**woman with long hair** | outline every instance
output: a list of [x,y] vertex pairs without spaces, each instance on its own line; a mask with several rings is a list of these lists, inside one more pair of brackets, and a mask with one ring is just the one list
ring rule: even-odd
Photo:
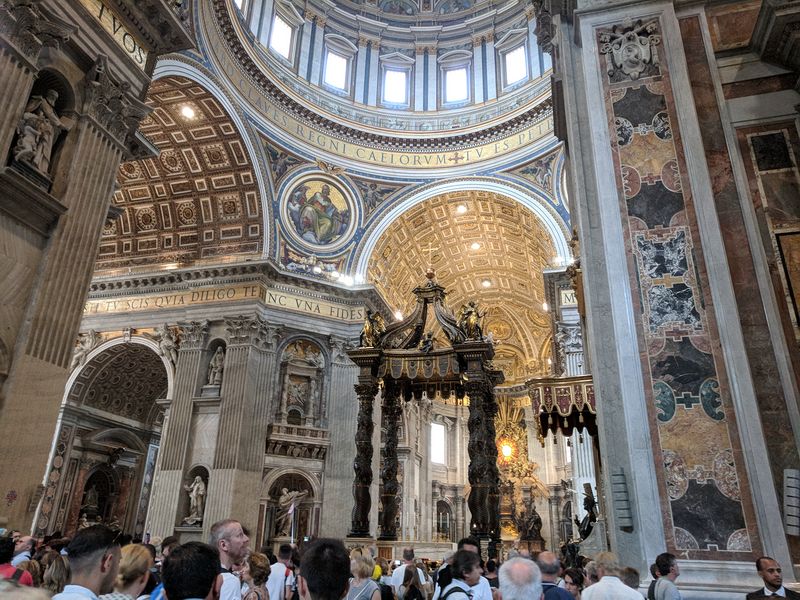
[[145,589],[150,575],[150,570],[154,563],[150,550],[141,544],[128,544],[122,548],[119,569],[114,588],[114,592],[100,596],[100,600],[137,600]]
[[61,593],[69,582],[71,577],[71,573],[67,557],[57,554],[50,558],[49,563],[44,572],[43,579],[42,589],[52,596]]
[[419,571],[415,568],[406,568],[404,574],[404,579],[398,593],[398,600],[426,600],[426,593],[422,583],[419,577]]

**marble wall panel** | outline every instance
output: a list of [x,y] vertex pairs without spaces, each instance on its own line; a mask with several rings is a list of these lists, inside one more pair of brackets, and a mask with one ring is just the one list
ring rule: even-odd
[[668,550],[689,559],[749,558],[757,539],[754,516],[741,498],[748,489],[744,466],[734,459],[740,450],[709,289],[679,128],[667,53],[662,43],[660,18],[596,29],[597,45],[604,71],[603,88],[613,157],[635,309],[641,316],[638,329],[656,464],[662,465],[658,475]]

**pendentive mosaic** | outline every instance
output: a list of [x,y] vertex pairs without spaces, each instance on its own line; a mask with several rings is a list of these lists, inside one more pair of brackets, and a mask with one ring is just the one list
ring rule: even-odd
[[624,228],[635,302],[641,312],[642,358],[651,419],[658,431],[653,448],[663,458],[662,497],[669,499],[664,516],[669,548],[684,557],[702,558],[716,552],[751,552],[751,542],[740,491],[745,475],[734,460],[735,428],[714,318],[703,290],[707,287],[702,251],[696,234],[691,194],[688,188],[668,67],[664,60],[660,21],[656,18],[597,29],[598,50],[605,69],[603,85]]

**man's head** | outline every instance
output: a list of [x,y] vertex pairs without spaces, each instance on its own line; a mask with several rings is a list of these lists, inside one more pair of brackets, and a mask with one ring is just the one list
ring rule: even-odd
[[457,550],[466,550],[472,552],[476,554],[480,554],[480,544],[475,538],[469,537],[459,540],[457,546]]
[[552,552],[548,551],[543,551],[536,557],[536,563],[541,571],[541,577],[543,581],[552,583],[556,581],[561,572],[561,566],[559,558]]
[[605,576],[618,576],[620,571],[620,565],[617,556],[611,552],[600,552],[594,559],[598,580]]
[[161,553],[163,558],[166,558],[170,553],[178,544],[179,539],[175,536],[167,536],[161,543]]
[[0,540],[0,564],[5,564],[10,563],[14,555],[15,547],[15,543],[13,539],[8,537],[2,537]]
[[508,560],[501,565],[498,573],[501,595],[504,600],[535,600],[540,598],[542,593],[542,577],[539,566],[531,560],[520,557],[516,557]]
[[414,558],[415,556],[413,547],[404,547],[402,553],[403,560],[407,563],[413,564]]
[[32,554],[34,549],[35,543],[35,539],[30,536],[21,536],[16,540],[14,554],[15,556],[23,552],[27,551]]
[[454,579],[458,579],[463,581],[470,587],[475,585],[479,582],[482,571],[480,564],[480,558],[477,553],[462,548],[455,553],[451,567],[451,572]]
[[220,561],[226,568],[230,568],[233,564],[242,562],[247,556],[249,552],[249,539],[239,522],[231,519],[227,519],[216,523],[212,525],[208,543],[219,551]]
[[781,565],[771,557],[763,556],[756,559],[756,567],[759,575],[764,582],[766,588],[773,592],[779,589],[782,585],[782,572]]
[[298,591],[302,600],[339,600],[346,594],[350,575],[350,559],[344,546],[340,540],[320,538],[310,543],[303,553],[298,582]]
[[279,547],[278,555],[277,557],[280,562],[286,564],[291,560],[292,554],[292,549],[291,545],[287,544],[281,544]]
[[655,565],[660,577],[666,577],[673,581],[678,577],[680,573],[676,558],[672,553],[662,553],[656,557]]
[[598,582],[600,578],[597,571],[597,564],[593,559],[584,565],[584,570],[586,574],[585,588],[593,584]]
[[624,584],[633,589],[638,589],[640,584],[640,575],[638,570],[632,567],[624,567],[620,572],[620,578]]
[[114,531],[103,525],[95,525],[79,530],[66,549],[72,576],[72,582],[92,590],[95,594],[100,595],[111,592],[118,572],[120,557],[119,533]]
[[215,585],[219,572],[220,557],[218,551],[212,546],[198,542],[189,542],[182,545],[175,546],[165,560],[162,567],[162,578],[167,600],[183,600],[187,598],[195,598],[210,599],[214,597]]

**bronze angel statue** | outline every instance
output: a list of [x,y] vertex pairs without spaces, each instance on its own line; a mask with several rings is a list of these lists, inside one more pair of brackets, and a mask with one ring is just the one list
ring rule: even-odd
[[378,346],[381,337],[384,333],[386,328],[383,316],[378,312],[367,310],[367,313],[360,337],[360,347],[374,347]]
[[482,340],[483,336],[480,321],[486,314],[480,312],[475,301],[471,301],[466,305],[462,305],[458,313],[457,318],[458,325],[466,335],[467,339],[474,340]]

